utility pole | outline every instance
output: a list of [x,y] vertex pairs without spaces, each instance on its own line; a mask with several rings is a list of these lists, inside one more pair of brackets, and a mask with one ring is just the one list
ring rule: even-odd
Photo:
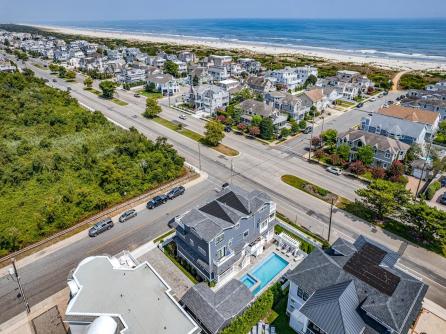
[[[432,145],[432,140],[433,142],[432,136],[428,147],[426,158],[425,157],[424,162],[419,180],[416,191],[415,201],[416,200],[418,199],[419,191],[421,184],[422,178],[423,180],[423,175],[425,171],[430,154],[431,149]],[[434,134],[431,135],[434,136]]]
[[171,83],[169,80],[168,89],[168,104],[170,108],[171,106]]
[[313,118],[312,124],[312,128],[310,137],[309,152],[308,158],[308,162],[311,162],[311,158],[312,144],[313,135],[314,127],[314,120]]
[[[19,289],[19,295],[17,296],[18,298],[22,297],[23,302],[26,308],[27,313],[30,313],[30,307],[27,299],[22,286],[21,284],[20,277],[18,273],[14,257],[12,260],[12,264],[13,268],[10,268],[9,273],[12,279],[17,282]],[[15,280],[14,280],[14,276],[15,276]]]
[[322,148],[323,144],[322,140],[322,136],[324,128],[324,122],[325,118],[324,116],[320,117],[322,118],[322,123],[321,132],[320,139],[321,137],[320,144],[320,148]]
[[231,159],[231,185],[232,183],[232,178],[234,175],[234,168],[233,159]]
[[332,222],[332,218],[334,202],[334,198],[332,198],[331,201],[330,212],[329,221],[328,234],[328,238],[327,239],[329,243],[330,241],[331,230]]
[[200,173],[202,169],[201,160],[201,149],[199,141],[197,144],[198,146],[199,162],[199,167]]

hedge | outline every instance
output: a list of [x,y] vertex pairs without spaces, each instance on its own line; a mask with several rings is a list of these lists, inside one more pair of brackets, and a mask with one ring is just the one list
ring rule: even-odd
[[439,181],[435,181],[428,187],[425,193],[425,196],[427,200],[431,200],[434,196],[437,191],[441,188],[441,185]]

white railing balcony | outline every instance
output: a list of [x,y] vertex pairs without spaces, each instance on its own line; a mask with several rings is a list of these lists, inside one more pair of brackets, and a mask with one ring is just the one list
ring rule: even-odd
[[213,262],[216,266],[219,266],[226,262],[228,260],[232,258],[235,254],[236,253],[232,250],[229,250],[229,251],[226,255],[219,259],[214,259]]

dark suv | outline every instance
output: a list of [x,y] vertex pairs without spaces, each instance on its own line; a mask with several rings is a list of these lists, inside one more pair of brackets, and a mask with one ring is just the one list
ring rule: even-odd
[[119,222],[122,223],[128,220],[137,216],[137,213],[135,209],[130,209],[122,214],[119,218]]
[[148,209],[152,209],[163,204],[167,202],[168,198],[166,195],[158,195],[148,202],[146,206]]
[[100,234],[110,229],[114,226],[114,224],[111,218],[107,218],[97,223],[91,227],[88,233],[90,237],[95,237]]
[[168,198],[169,199],[171,200],[179,196],[184,194],[185,190],[186,189],[182,186],[178,186],[169,191],[166,195]]
[[441,204],[446,205],[446,192],[440,197],[439,201]]

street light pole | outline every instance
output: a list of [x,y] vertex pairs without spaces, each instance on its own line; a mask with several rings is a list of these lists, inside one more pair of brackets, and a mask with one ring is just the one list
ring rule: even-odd
[[332,222],[332,218],[334,202],[334,198],[332,198],[331,201],[330,211],[329,222],[328,234],[328,238],[327,239],[329,243],[330,241],[331,230]]
[[427,161],[429,158],[432,145],[432,137],[429,143],[427,154],[425,159],[424,162],[419,180],[416,191],[415,200],[417,200],[419,194],[419,190],[421,185],[421,182],[423,178],[423,175],[425,171],[427,163]]
[[308,158],[308,162],[311,162],[311,158],[312,144],[313,135],[314,127],[314,120],[313,118],[312,125],[312,129],[310,137],[309,152]]
[[199,141],[197,144],[198,146],[199,162],[199,167],[200,173],[202,169],[201,160],[201,149]]
[[14,257],[12,260],[12,264],[13,268],[11,268],[9,272],[14,281],[14,275],[19,288],[20,294],[18,297],[22,297],[23,302],[26,308],[27,313],[30,313],[30,307],[27,299],[22,286],[21,284],[20,277],[18,273],[15,261]]

